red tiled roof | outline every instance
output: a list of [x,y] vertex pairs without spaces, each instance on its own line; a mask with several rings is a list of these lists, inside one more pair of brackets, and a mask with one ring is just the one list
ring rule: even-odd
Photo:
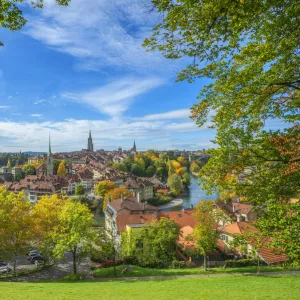
[[164,212],[159,212],[158,215],[159,219],[162,218],[169,218],[171,219],[178,224],[180,228],[187,226],[189,226],[192,228],[194,228],[197,223],[196,217],[194,215],[196,211],[194,210],[187,210],[185,211]]

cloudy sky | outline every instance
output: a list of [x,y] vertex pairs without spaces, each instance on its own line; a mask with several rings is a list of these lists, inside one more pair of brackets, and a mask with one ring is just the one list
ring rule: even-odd
[[196,97],[200,89],[206,82],[202,80],[194,84],[176,83],[176,74],[186,62],[165,60],[159,53],[147,53],[141,45],[144,38],[150,35],[151,29],[157,22],[159,15],[151,10],[151,0],[73,0],[68,8],[57,6],[54,0],[45,0],[44,10],[31,10],[23,6],[24,13],[29,22],[22,30],[14,33],[0,28],[0,37],[6,46],[0,48],[0,151],[47,151],[48,134],[51,134],[54,152],[77,150],[85,148],[87,143],[88,131],[92,130],[95,148],[115,149],[119,146],[130,149],[135,139],[138,149],[200,149],[209,147],[214,133],[212,129],[197,127],[189,117],[189,108],[197,101]]

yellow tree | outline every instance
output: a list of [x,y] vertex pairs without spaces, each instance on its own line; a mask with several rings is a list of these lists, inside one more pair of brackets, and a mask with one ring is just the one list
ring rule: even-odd
[[181,167],[181,164],[179,162],[175,161],[172,162],[174,167],[176,168],[174,169],[177,169]]
[[132,194],[126,187],[122,186],[118,188],[115,188],[109,191],[106,195],[104,199],[103,208],[104,211],[106,207],[109,199],[114,200],[120,199],[123,194],[124,197],[128,197],[132,196]]
[[187,160],[183,157],[181,156],[177,158],[177,160],[180,164],[182,166],[187,166]]
[[66,203],[66,197],[59,197],[55,194],[50,197],[45,196],[41,198],[33,208],[34,228],[36,240],[35,241],[35,246],[40,249],[44,256],[44,258],[49,258],[53,255],[53,251],[55,244],[53,238],[54,234],[59,228],[61,224],[60,223],[59,217],[58,217]]
[[12,160],[8,159],[7,168],[11,168],[11,161]]
[[4,187],[0,187],[0,230],[1,252],[2,255],[10,257],[13,261],[13,270],[16,275],[16,256],[22,254],[26,254],[31,243],[33,237],[33,233],[32,228],[33,222],[31,207],[32,209],[30,202],[25,199],[23,191],[17,194],[8,192]]
[[103,197],[111,190],[115,188],[115,183],[108,180],[103,180],[105,181],[100,181],[96,187],[95,188],[95,193],[100,196]]
[[176,175],[177,174],[181,176],[185,173],[186,170],[185,169],[181,167],[182,168],[178,168],[176,171]]
[[54,255],[58,258],[62,258],[67,250],[72,253],[73,263],[73,271],[75,275],[77,272],[77,267],[80,262],[80,257],[86,257],[87,254],[91,252],[93,243],[97,237],[97,232],[94,231],[92,227],[93,223],[92,215],[89,210],[87,206],[78,202],[75,202],[70,199],[69,198],[63,206],[58,216],[59,222],[59,226],[55,230],[53,234],[53,239],[55,246],[53,250]]
[[67,172],[66,171],[65,162],[64,160],[60,162],[57,172],[57,174],[61,176],[65,176]]

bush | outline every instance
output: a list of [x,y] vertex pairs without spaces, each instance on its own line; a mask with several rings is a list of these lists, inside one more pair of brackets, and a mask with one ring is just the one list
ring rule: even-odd
[[[257,266],[258,264],[258,263],[257,259],[242,259],[238,260],[226,260],[225,262],[225,266],[223,267],[232,268],[244,267],[253,266]],[[263,261],[260,261],[260,265],[265,265],[267,264]]]
[[192,266],[190,262],[183,261],[173,260],[170,266],[171,269],[178,269],[187,268],[191,268]]

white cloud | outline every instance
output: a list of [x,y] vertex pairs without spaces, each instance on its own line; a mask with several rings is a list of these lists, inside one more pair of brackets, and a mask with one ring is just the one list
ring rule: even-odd
[[191,113],[190,110],[191,109],[182,109],[178,110],[175,110],[164,113],[154,114],[147,115],[143,117],[143,120],[153,120],[172,119],[185,119],[189,117]]
[[160,53],[146,52],[142,45],[144,38],[150,35],[152,29],[157,23],[159,15],[150,9],[152,6],[150,0],[117,0],[113,1],[101,0],[72,0],[68,7],[63,7],[56,5],[54,0],[45,1],[44,9],[34,16],[27,16],[29,20],[25,33],[38,40],[44,43],[55,50],[68,54],[77,58],[79,66],[82,68],[92,70],[101,70],[108,66],[128,70],[132,70],[144,73],[162,71],[167,72],[175,68],[175,62],[171,61],[167,62]]
[[36,105],[40,104],[46,101],[45,99],[39,99],[41,100],[37,100],[32,104]]
[[10,108],[12,106],[0,106],[0,110],[5,110]]
[[31,114],[30,116],[39,118],[42,117],[42,114]]
[[204,143],[209,144],[208,140],[215,131],[205,128],[199,128],[192,122],[177,123],[166,120],[158,120],[148,121],[113,119],[105,120],[79,120],[69,119],[59,122],[22,122],[0,121],[0,126],[1,130],[0,135],[1,142],[0,151],[11,151],[16,148],[25,150],[44,151],[47,147],[47,137],[50,132],[53,143],[53,148],[55,152],[63,151],[80,150],[85,147],[89,130],[92,130],[92,135],[94,140],[95,148],[114,149],[120,145],[128,149],[134,139],[138,141],[139,147],[145,149],[151,148],[162,149],[178,148],[185,149],[196,147],[201,148]]
[[67,92],[62,93],[62,97],[75,102],[86,104],[95,108],[99,111],[105,114],[112,116],[119,116],[127,110],[132,103],[135,98],[136,97],[147,92],[152,89],[161,85],[165,82],[158,78],[124,78],[113,82],[104,86],[90,90],[90,91],[81,93]]

